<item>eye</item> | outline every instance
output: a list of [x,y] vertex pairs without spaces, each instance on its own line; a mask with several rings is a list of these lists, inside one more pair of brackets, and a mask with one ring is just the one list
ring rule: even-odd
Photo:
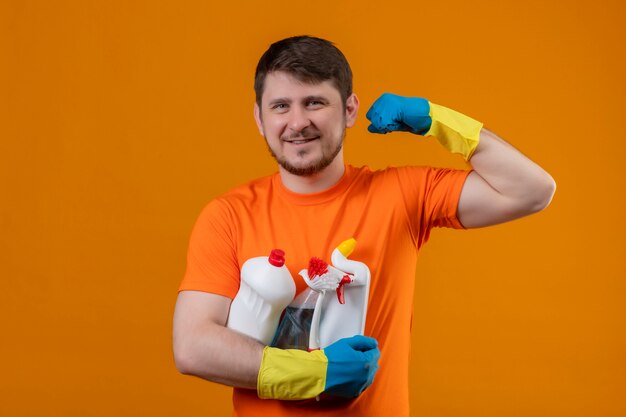
[[271,108],[276,110],[280,110],[285,109],[287,108],[287,104],[283,103],[275,103]]
[[307,106],[312,107],[319,107],[323,105],[323,102],[319,100],[310,100],[307,102]]

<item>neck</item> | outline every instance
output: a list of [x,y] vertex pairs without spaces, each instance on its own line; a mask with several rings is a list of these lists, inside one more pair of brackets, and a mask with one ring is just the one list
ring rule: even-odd
[[323,191],[338,183],[344,174],[345,168],[343,158],[343,149],[335,158],[331,164],[318,173],[307,176],[302,176],[291,174],[279,165],[279,172],[283,185],[289,190],[296,193],[307,194]]

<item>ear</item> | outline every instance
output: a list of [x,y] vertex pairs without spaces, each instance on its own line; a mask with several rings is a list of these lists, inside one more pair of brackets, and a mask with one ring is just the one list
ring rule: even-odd
[[349,128],[355,124],[358,112],[359,105],[359,101],[357,96],[353,93],[347,98],[346,103],[346,127]]
[[254,116],[257,126],[258,129],[262,137],[263,136],[264,136],[263,128],[263,124],[262,120],[261,111],[257,103],[255,101],[254,108]]

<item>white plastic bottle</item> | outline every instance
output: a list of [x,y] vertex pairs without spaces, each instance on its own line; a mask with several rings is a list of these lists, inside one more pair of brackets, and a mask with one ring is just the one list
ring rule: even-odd
[[329,297],[323,308],[323,316],[321,320],[319,332],[320,347],[323,348],[342,338],[364,334],[369,295],[371,274],[367,265],[361,262],[349,259],[356,246],[356,240],[352,238],[341,243],[331,254],[331,261],[333,266],[342,271],[351,274],[352,282],[344,287],[345,304],[340,303],[337,296]]
[[294,298],[296,289],[293,279],[285,264],[285,252],[279,249],[273,249],[269,257],[257,257],[247,260],[242,267],[240,288],[231,305],[227,323],[227,327],[250,336],[267,345],[271,342],[277,328],[280,317],[283,311]]

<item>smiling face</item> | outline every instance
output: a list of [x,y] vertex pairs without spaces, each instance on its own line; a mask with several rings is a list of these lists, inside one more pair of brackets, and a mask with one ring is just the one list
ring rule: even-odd
[[265,138],[271,153],[281,168],[294,175],[309,176],[320,172],[333,163],[343,164],[342,146],[346,127],[352,127],[355,121],[358,108],[358,99],[353,93],[343,104],[339,92],[330,80],[312,84],[300,81],[293,76],[283,71],[275,71],[266,75],[260,106],[255,104],[255,118],[260,132]]

